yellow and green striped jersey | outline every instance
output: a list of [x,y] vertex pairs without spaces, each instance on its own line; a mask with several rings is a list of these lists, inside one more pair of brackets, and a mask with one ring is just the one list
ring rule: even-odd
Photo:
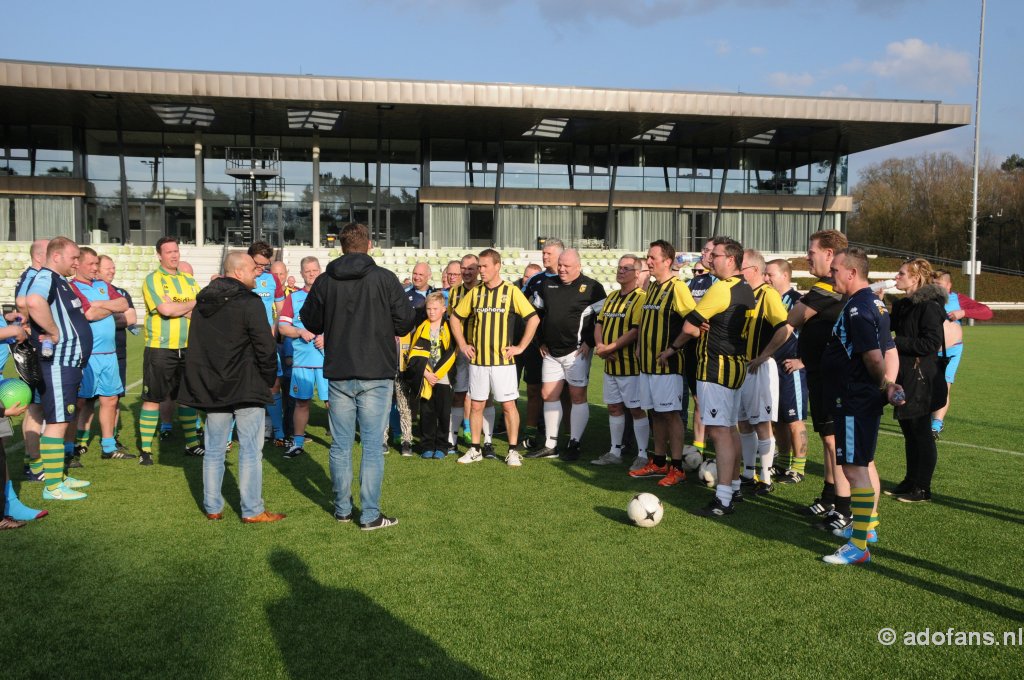
[[695,305],[692,295],[685,282],[673,276],[662,283],[652,282],[647,291],[646,299],[642,303],[638,325],[639,371],[649,374],[683,374],[683,357],[681,353],[674,353],[665,366],[657,364],[657,356],[669,347],[681,332],[685,316],[692,311]]
[[161,316],[157,310],[157,306],[165,302],[165,296],[172,302],[193,302],[200,289],[193,277],[180,272],[173,275],[160,267],[145,278],[143,291],[146,309],[145,332],[145,346],[150,348],[179,349],[187,347],[188,341],[189,319],[185,317],[169,318]]
[[697,380],[721,385],[733,389],[741,388],[745,378],[747,362],[745,328],[748,311],[755,307],[754,296],[748,284],[740,277],[734,276],[714,282],[686,320],[698,327],[707,322],[711,329],[701,334],[697,348]]
[[[601,326],[602,333],[601,340],[603,344],[613,344],[623,335],[639,325],[640,316],[646,295],[643,289],[637,288],[623,296],[622,290],[614,290],[606,299],[597,320]],[[634,376],[639,374],[639,362],[635,356],[635,343],[619,349],[605,360],[604,370],[606,374],[614,376]]]

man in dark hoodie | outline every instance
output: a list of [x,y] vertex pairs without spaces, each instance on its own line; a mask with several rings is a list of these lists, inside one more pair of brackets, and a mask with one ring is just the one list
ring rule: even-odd
[[360,525],[363,530],[373,530],[396,525],[398,520],[381,514],[379,505],[383,476],[383,440],[398,368],[395,338],[409,333],[413,329],[415,315],[404,290],[394,273],[377,266],[368,253],[371,245],[366,225],[351,223],[343,227],[339,235],[343,255],[329,264],[325,273],[313,283],[302,311],[304,327],[313,334],[323,334],[325,354],[324,375],[329,381],[329,406],[332,441],[329,457],[334,493],[335,518],[340,522],[351,522],[353,515],[351,491],[352,477],[352,452],[357,422],[360,431],[362,448],[360,471]]
[[271,388],[277,377],[276,343],[269,329],[264,303],[253,291],[256,277],[264,271],[246,252],[228,254],[224,263],[225,275],[213,281],[197,295],[188,338],[189,345],[178,400],[180,404],[206,411],[205,446],[206,454],[203,460],[204,506],[208,520],[221,520],[224,503],[221,491],[223,481],[225,454],[234,417],[239,443],[238,479],[243,523],[277,522],[286,515],[266,511],[262,497],[262,454],[265,407],[272,402]]

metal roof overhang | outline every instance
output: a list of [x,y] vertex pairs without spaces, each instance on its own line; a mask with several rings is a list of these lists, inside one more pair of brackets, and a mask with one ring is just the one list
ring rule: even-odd
[[204,133],[311,136],[315,131],[288,129],[288,108],[344,110],[344,114],[335,129],[320,136],[376,138],[379,124],[384,136],[396,139],[524,140],[523,133],[547,118],[569,118],[570,122],[560,139],[538,139],[541,144],[553,142],[635,145],[634,137],[666,123],[676,123],[666,141],[645,142],[649,145],[709,150],[699,155],[701,167],[737,167],[739,154],[726,155],[725,148],[745,149],[747,167],[781,169],[830,159],[837,150],[843,156],[971,124],[971,106],[928,101],[827,98],[470,83],[180,71],[57,64],[0,60],[0,124],[66,125],[115,130],[119,115],[123,130],[183,132],[189,128],[164,124],[153,111],[153,103],[185,103],[211,106],[216,114],[211,126],[200,129]]

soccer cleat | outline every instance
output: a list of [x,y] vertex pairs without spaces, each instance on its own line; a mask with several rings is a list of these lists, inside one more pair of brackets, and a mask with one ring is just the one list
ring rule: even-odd
[[[852,538],[853,532],[852,521],[851,524],[842,529],[836,529],[832,531],[833,535],[841,538],[850,539]],[[870,529],[867,534],[867,542],[872,544],[878,542],[877,530],[873,529]]]
[[474,446],[471,446],[464,455],[458,458],[457,462],[461,464],[469,464],[481,461],[484,459],[479,449]]
[[260,523],[270,523],[279,521],[285,518],[287,516],[282,513],[276,513],[265,511],[257,515],[250,517],[243,517],[242,522],[247,524]]
[[489,442],[482,444],[482,449],[481,454],[484,459],[497,459],[497,456],[494,450],[493,444]]
[[780,483],[786,485],[797,484],[803,481],[804,477],[805,476],[793,470],[784,470],[774,475],[774,479]]
[[760,496],[764,496],[772,493],[775,489],[773,483],[757,482],[751,493],[754,497]]
[[115,436],[115,446],[117,451],[124,452],[128,452],[129,449],[117,438]]
[[186,455],[196,457],[201,457],[205,455],[205,448],[201,445],[197,445],[192,447],[186,447],[185,452]]
[[137,456],[118,450],[116,450],[110,453],[101,453],[101,460],[135,460]]
[[139,464],[145,466],[152,466],[154,463],[151,452],[142,451],[139,456]]
[[159,433],[159,440],[163,441],[168,439],[171,437],[172,431],[168,430],[161,429]]
[[757,482],[756,477],[746,477],[740,474],[740,485],[742,489],[752,489],[756,486]]
[[390,518],[381,514],[376,519],[371,522],[363,524],[362,522],[360,525],[360,529],[364,531],[369,531],[394,526],[398,524],[398,518]]
[[848,525],[852,525],[852,518],[844,515],[833,508],[830,512],[823,517],[821,522],[816,523],[814,527],[821,530],[829,531],[833,531],[837,529],[845,529]]
[[719,518],[735,513],[734,503],[727,506],[723,505],[716,495],[708,505],[693,512],[698,516],[713,518]]
[[824,562],[835,565],[844,565],[865,563],[870,561],[871,557],[869,550],[861,550],[851,543],[846,543],[833,554],[822,557]]
[[63,481],[63,485],[71,489],[80,489],[89,487],[91,484],[91,482],[85,480],[81,480],[68,476],[66,476]]
[[650,461],[640,469],[628,471],[629,476],[635,478],[644,478],[663,477],[668,474],[668,464],[660,466],[652,461]]
[[680,469],[670,465],[667,475],[657,483],[659,486],[666,487],[672,486],[684,482],[686,479],[686,473]]
[[530,459],[541,459],[558,458],[558,453],[555,448],[545,446],[541,448],[526,454],[525,453],[525,458]]
[[87,498],[87,494],[71,489],[63,483],[54,489],[44,488],[42,495],[44,500],[70,501],[79,500]]
[[411,442],[406,441],[402,441],[400,445],[400,452],[402,457],[410,457],[414,456]]
[[[623,463],[622,455],[614,449],[607,452],[601,456],[591,461],[591,465],[618,465]],[[622,447],[618,447],[620,452]]]
[[37,473],[33,472],[30,465],[24,465],[24,474],[26,481],[35,482],[41,482],[45,481],[45,473],[41,471],[42,472]]
[[65,469],[75,469],[82,468],[83,464],[81,463],[80,456],[71,455],[65,458]]
[[510,448],[506,457],[505,460],[506,465],[513,467],[518,467],[522,465],[522,457],[515,448]]
[[915,488],[911,481],[905,479],[890,489],[883,490],[883,495],[892,496],[897,496],[909,493]]
[[306,454],[306,453],[302,447],[294,445],[286,451],[282,456],[285,459],[290,460]]
[[640,469],[646,466],[649,462],[648,457],[643,453],[637,455],[631,464],[629,470],[632,472]]
[[26,521],[17,520],[11,517],[0,517],[0,531],[10,530],[22,528],[26,525]]
[[563,461],[568,462],[574,462],[579,460],[580,456],[580,442],[574,439],[570,439],[565,449],[559,454],[558,458]]
[[731,502],[731,506],[733,506],[737,503],[745,502],[745,497],[744,493],[742,489],[737,489],[733,491]]
[[288,448],[288,443],[285,438],[281,437],[282,438],[273,438],[273,445],[277,448]]
[[456,445],[450,445],[445,453],[446,456],[457,456],[459,452]]
[[196,427],[196,436],[201,440],[204,438],[205,434],[204,428],[200,427]]
[[528,437],[524,437],[520,443],[520,448],[527,451],[531,450],[537,447],[539,443],[535,437],[526,436]]
[[811,517],[821,517],[827,514],[834,509],[834,504],[828,503],[824,503],[820,498],[816,498],[814,502],[809,506],[801,507],[796,511],[800,514]]
[[916,487],[914,490],[908,493],[896,496],[897,501],[905,503],[912,503],[929,502],[931,499],[930,491],[926,491]]

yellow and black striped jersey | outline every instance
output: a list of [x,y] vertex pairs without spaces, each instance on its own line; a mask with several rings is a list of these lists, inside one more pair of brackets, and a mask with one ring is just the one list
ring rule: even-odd
[[685,282],[673,276],[662,283],[653,280],[648,288],[646,298],[642,305],[638,323],[639,333],[637,343],[639,358],[639,371],[649,374],[683,374],[683,355],[675,352],[664,366],[658,364],[657,358],[660,353],[667,349],[681,332],[685,316],[695,308],[694,300]]
[[698,341],[697,354],[697,380],[721,385],[734,389],[741,387],[746,376],[746,340],[744,334],[748,311],[755,307],[754,295],[749,286],[741,277],[733,276],[714,283],[687,319],[693,325],[700,326],[706,321],[711,329],[702,333]]
[[[449,291],[447,312],[450,319],[454,314],[454,310],[456,306],[467,293],[480,286],[479,282],[472,288],[467,287],[464,282],[452,287]],[[463,332],[468,342],[472,323],[472,318],[463,324]]]
[[452,312],[464,323],[464,336],[468,344],[475,348],[476,354],[471,364],[481,366],[502,366],[515,364],[514,358],[506,359],[502,350],[512,344],[515,316],[526,320],[537,313],[518,287],[503,281],[493,289],[481,283],[459,298]]
[[777,329],[787,322],[788,312],[780,294],[770,284],[763,283],[753,291],[756,306],[748,312],[744,334],[746,338],[746,354],[749,361],[756,358],[770,342]]
[[[612,344],[631,329],[638,327],[643,304],[647,294],[641,289],[637,288],[623,296],[621,289],[613,291],[605,300],[596,322],[602,326],[601,343]],[[621,348],[612,355],[605,359],[604,373],[614,376],[633,376],[639,374],[639,362],[635,356],[635,343]]]
[[194,278],[181,272],[174,275],[159,267],[144,279],[143,291],[146,309],[145,332],[145,346],[152,348],[177,349],[186,348],[188,343],[189,319],[185,317],[170,318],[161,316],[157,310],[157,306],[164,303],[165,296],[172,302],[193,302],[200,289]]

